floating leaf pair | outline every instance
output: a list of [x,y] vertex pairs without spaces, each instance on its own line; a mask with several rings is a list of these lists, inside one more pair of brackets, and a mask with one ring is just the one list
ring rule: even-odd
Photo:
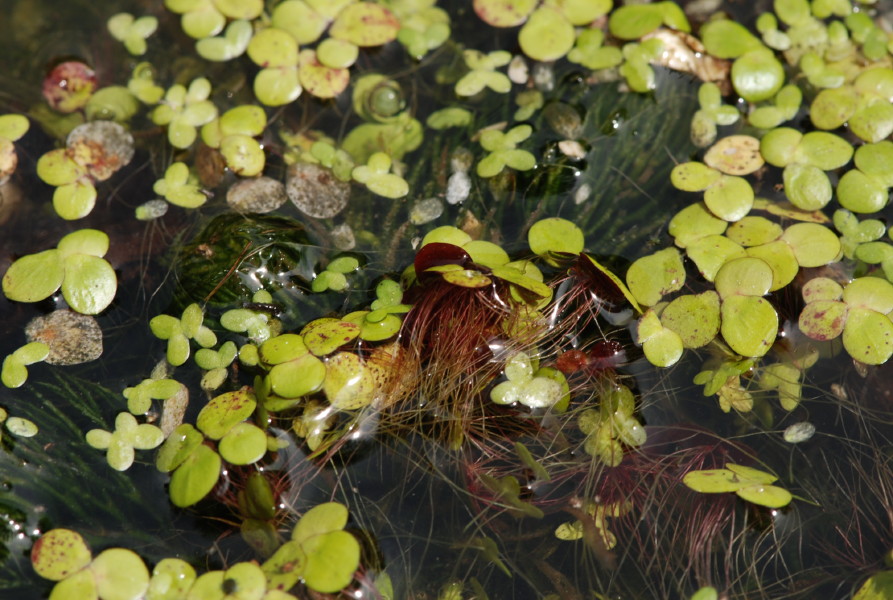
[[42,155],[37,164],[37,175],[45,182],[56,187],[53,196],[53,205],[58,215],[65,219],[72,220],[84,217],[94,209],[97,192],[93,182],[107,180],[118,170],[130,163],[134,153],[134,139],[119,123],[111,121],[94,121],[77,126],[69,133],[65,148],[52,150]]
[[147,49],[146,39],[156,31],[158,23],[157,18],[153,16],[146,16],[135,19],[130,13],[119,13],[109,18],[107,25],[109,31],[114,38],[124,43],[125,47],[132,55],[139,56],[144,55]]
[[113,301],[117,287],[116,275],[110,264],[102,258],[108,250],[109,238],[104,232],[91,229],[81,229],[63,237],[56,248],[25,256],[15,261],[9,268],[3,278],[2,285],[4,294],[11,300],[23,302],[38,302],[52,295],[61,288],[63,296],[72,309],[83,314],[99,314]]
[[14,351],[14,352],[4,358],[0,372],[0,380],[6,387],[13,388],[21,387],[26,381],[28,376],[27,366],[33,364],[44,361],[49,354],[50,349],[47,344],[40,342],[31,342]]
[[58,528],[47,531],[35,543],[31,551],[31,563],[37,574],[56,583],[51,593],[52,598],[123,600],[143,597],[149,586],[150,577],[148,570],[140,557],[130,550],[119,548],[106,549],[94,558],[89,547],[79,534],[71,530]]
[[196,176],[192,174],[186,164],[181,162],[174,162],[166,170],[163,178],[156,181],[153,186],[153,190],[172,204],[186,208],[196,208],[204,204],[208,199],[201,189]]
[[893,353],[893,321],[889,318],[893,308],[893,283],[877,277],[861,277],[842,287],[831,279],[819,277],[808,282],[803,289],[804,299],[807,303],[799,318],[800,329],[810,338],[822,341],[830,340],[842,335],[844,347],[854,359],[867,364],[881,364],[887,361]]
[[329,262],[326,268],[315,277],[311,284],[312,291],[319,293],[329,290],[334,291],[343,291],[349,288],[349,284],[346,275],[357,271],[360,267],[359,261],[354,256],[344,255],[336,258]]
[[280,547],[262,566],[269,588],[279,590],[290,590],[301,578],[310,589],[324,593],[336,593],[349,585],[359,564],[361,547],[354,536],[344,530],[348,517],[347,508],[341,504],[332,502],[315,506],[304,514],[293,529],[291,539]]
[[231,109],[218,118],[204,125],[201,130],[201,137],[205,144],[213,148],[219,148],[228,166],[235,174],[245,177],[254,177],[263,171],[265,164],[265,155],[259,142],[254,138],[262,133],[267,123],[266,114],[261,107],[250,105],[243,105]]
[[770,474],[751,467],[728,463],[724,469],[713,469],[689,471],[683,478],[685,485],[697,492],[704,493],[723,493],[734,492],[743,499],[752,503],[771,508],[781,508],[788,505],[792,499],[791,493],[784,489],[771,484],[779,478]]
[[381,196],[394,199],[406,196],[409,192],[409,186],[404,178],[391,172],[392,158],[383,152],[376,152],[370,156],[366,165],[361,165],[353,168],[352,175],[354,180],[365,185],[370,191]]

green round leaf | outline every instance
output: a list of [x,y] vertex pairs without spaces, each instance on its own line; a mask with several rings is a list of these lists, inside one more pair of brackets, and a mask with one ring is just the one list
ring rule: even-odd
[[764,485],[757,484],[742,487],[736,490],[736,494],[743,499],[752,503],[771,508],[780,508],[788,505],[792,501],[792,496],[788,491],[776,486],[770,485]]
[[281,106],[290,103],[299,97],[302,91],[298,68],[294,66],[278,68],[266,68],[261,70],[255,78],[253,88],[255,95],[260,102],[268,106]]
[[28,131],[30,124],[28,118],[23,115],[15,114],[0,115],[0,137],[3,137],[11,141],[15,141],[22,137]]
[[699,348],[711,342],[719,332],[720,326],[720,302],[719,295],[715,292],[710,290],[697,295],[683,295],[673,300],[663,311],[659,317],[664,327],[673,331],[679,336],[685,348]]
[[307,558],[301,542],[295,541],[290,541],[281,545],[271,557],[261,566],[267,578],[268,589],[275,590],[290,590],[296,585],[303,575]]
[[310,589],[324,593],[336,593],[349,585],[353,579],[353,574],[359,566],[360,549],[359,544],[354,536],[344,531],[333,531],[325,534],[309,538],[302,545],[307,557],[303,573],[304,582]]
[[841,250],[839,238],[828,228],[815,223],[797,223],[787,228],[781,238],[791,245],[798,262],[803,267],[814,267],[823,266],[837,260]]
[[264,5],[263,0],[213,0],[214,6],[225,16],[231,19],[251,20],[260,16],[263,10]]
[[773,282],[773,273],[771,267],[762,259],[751,257],[734,258],[726,263],[718,270],[714,283],[717,293],[724,300],[736,295],[749,296],[763,296],[770,290]]
[[395,39],[400,28],[400,22],[393,13],[384,6],[370,2],[358,2],[347,6],[339,12],[337,17],[329,30],[330,37],[348,41],[360,47],[366,47],[383,45]]
[[763,48],[761,41],[744,26],[739,23],[726,19],[717,19],[705,23],[700,30],[701,41],[711,55],[724,59],[733,59],[743,55],[747,52]]
[[837,169],[848,163],[853,155],[853,147],[844,139],[834,134],[822,131],[815,131],[804,134],[795,152],[795,161],[811,165],[825,171]]
[[61,287],[64,298],[72,309],[83,314],[98,314],[110,305],[117,291],[117,279],[114,271],[109,263],[102,258],[94,256],[79,254],[75,254],[64,259],[65,275]]
[[807,337],[820,341],[825,341],[836,338],[843,332],[847,316],[847,308],[845,303],[834,300],[816,300],[808,303],[801,312],[798,321],[799,328]]
[[99,600],[99,598],[93,573],[88,567],[73,574],[59,582],[54,586],[49,598],[52,600],[67,600],[71,599],[80,600]]
[[21,302],[35,302],[45,299],[57,291],[63,282],[65,275],[60,252],[54,248],[35,254],[26,255],[15,261],[8,269],[2,280],[2,289],[8,299]]
[[709,210],[718,217],[728,221],[737,221],[749,213],[753,205],[754,195],[752,187],[746,179],[736,176],[722,175],[715,184],[706,189],[704,196],[704,201]]
[[170,472],[183,463],[205,439],[190,423],[185,423],[176,427],[161,446],[156,456],[156,468],[162,472]]
[[220,146],[220,152],[226,160],[228,166],[235,174],[245,177],[252,177],[261,173],[265,165],[265,157],[264,152],[257,140],[246,135],[229,135],[222,140]]
[[765,355],[774,343],[778,330],[778,317],[776,311],[768,301],[761,297],[755,296],[734,295],[723,300],[721,307],[721,332],[727,344],[737,353],[743,356],[756,357]]
[[772,98],[781,88],[784,83],[784,68],[772,52],[764,48],[750,50],[735,60],[732,66],[731,75],[733,85],[737,93],[750,102],[760,102]]
[[769,291],[774,291],[785,287],[792,281],[799,271],[799,264],[793,251],[789,244],[781,240],[777,240],[769,243],[751,247],[746,250],[747,255],[753,257],[761,259],[769,265],[772,271],[772,283]]
[[298,46],[293,37],[283,30],[275,28],[268,28],[255,33],[247,47],[247,54],[255,64],[263,68],[296,66],[298,60]]
[[6,387],[13,388],[21,387],[27,381],[28,371],[25,365],[20,361],[11,355],[4,358],[0,372],[0,380]]
[[96,585],[97,594],[104,600],[136,600],[141,599],[149,584],[149,572],[141,558],[131,550],[120,548],[111,548],[102,552],[94,559],[89,568],[93,572]]
[[798,146],[803,138],[803,134],[799,131],[795,129],[787,127],[780,127],[770,131],[762,138],[760,146],[760,151],[766,162],[774,166],[781,167],[785,167],[795,159]]
[[693,161],[676,165],[671,172],[671,181],[674,187],[681,190],[694,192],[705,190],[717,182],[721,176],[721,172],[701,162]]
[[645,356],[651,364],[660,367],[669,367],[676,363],[682,356],[684,345],[679,335],[671,329],[663,328],[661,330],[650,337],[643,344],[643,349]]
[[325,16],[315,10],[302,0],[287,0],[276,5],[272,14],[272,26],[286,31],[300,44],[309,44],[315,42],[325,30],[329,23]]
[[219,455],[206,445],[202,444],[197,447],[175,471],[171,477],[169,491],[171,500],[174,505],[182,508],[190,506],[196,503],[206,496],[213,488],[219,477],[221,466],[221,459]]
[[882,314],[887,314],[893,311],[893,285],[888,280],[877,277],[861,277],[852,281],[844,288],[842,297],[848,306],[871,309]]
[[254,33],[250,23],[244,20],[237,20],[230,23],[227,27],[223,37],[209,37],[199,40],[196,44],[196,52],[205,59],[212,61],[226,61],[236,58],[245,52]]
[[352,66],[357,59],[359,51],[358,47],[350,42],[333,38],[327,38],[321,42],[317,48],[317,56],[319,60],[324,66],[336,69],[346,69]]
[[268,376],[275,394],[284,398],[298,398],[319,390],[322,386],[326,376],[326,368],[324,362],[307,352],[292,360],[275,365],[270,371]]
[[567,220],[559,218],[549,218],[538,221],[532,225],[528,233],[528,241],[531,251],[538,255],[543,256],[551,252],[565,252],[573,254],[578,254],[583,251],[585,241],[582,230],[575,224]]
[[243,422],[235,425],[220,441],[218,449],[224,460],[236,465],[247,465],[259,461],[267,452],[267,437],[262,429],[250,423]]
[[66,149],[56,149],[43,154],[37,162],[37,176],[46,183],[53,186],[60,186],[72,183],[84,175],[84,168],[73,160]]
[[55,212],[62,218],[68,220],[74,220],[82,218],[88,215],[94,207],[97,194],[95,187],[89,181],[78,181],[57,187],[53,195],[53,204]]
[[102,258],[107,253],[109,246],[109,239],[108,235],[101,231],[93,229],[82,229],[77,231],[70,233],[63,237],[58,244],[57,248],[64,257],[74,254],[84,254]]
[[542,6],[533,12],[518,34],[518,41],[524,54],[535,60],[544,61],[554,61],[566,55],[573,46],[575,37],[573,25],[557,10],[546,6]]
[[609,21],[609,31],[615,37],[622,40],[634,40],[639,39],[661,26],[663,22],[663,16],[659,7],[652,4],[638,4],[634,5],[627,5],[619,7],[612,12]]
[[830,181],[824,171],[815,166],[798,163],[791,163],[786,166],[783,172],[784,187],[787,197],[793,205],[802,210],[807,211],[819,210],[829,203],[832,197],[832,189]]
[[747,216],[730,225],[726,232],[726,236],[731,240],[745,247],[757,246],[774,241],[781,237],[783,231],[780,225],[775,222],[760,216]]
[[71,530],[58,528],[49,530],[35,542],[31,550],[31,562],[35,572],[42,577],[54,581],[59,581],[82,569],[90,563],[92,557],[90,549],[80,534]]
[[668,248],[636,260],[631,266],[626,275],[626,282],[629,289],[638,302],[646,306],[653,306],[666,294],[681,289],[685,282],[685,270],[680,253],[674,248]]
[[146,600],[180,600],[186,596],[196,578],[196,574],[194,568],[183,560],[175,558],[164,558],[156,564],[153,570],[146,596]]
[[820,129],[829,130],[836,129],[846,123],[855,112],[859,104],[859,94],[850,86],[842,86],[837,88],[821,90],[810,105],[810,117],[814,125]]
[[292,540],[302,544],[309,538],[331,532],[342,530],[347,523],[348,517],[347,507],[337,502],[329,502],[315,506],[306,512],[297,523],[292,533]]
[[893,186],[893,142],[889,141],[881,141],[883,142],[865,144],[861,146],[855,151],[854,160],[856,167],[861,171],[867,175],[878,178],[885,185]]
[[419,247],[424,247],[426,244],[435,242],[446,243],[461,247],[472,240],[469,234],[456,227],[445,225],[436,228],[428,232],[423,238]]
[[253,413],[256,406],[256,401],[253,393],[246,388],[217,396],[210,401],[199,413],[196,420],[196,427],[210,439],[218,440],[228,433],[238,423],[245,420]]
[[503,0],[473,0],[474,12],[484,21],[494,27],[514,27],[522,24],[533,10],[537,4],[536,0],[511,0],[507,2]]
[[326,376],[323,385],[323,390],[329,403],[336,408],[344,410],[353,410],[369,405],[374,399],[375,383],[372,373],[357,355],[349,352],[339,352],[326,361]]
[[728,222],[714,216],[703,203],[696,203],[689,206],[677,213],[671,220],[669,226],[669,232],[675,239],[676,247],[686,248],[700,238],[710,235],[721,235],[728,226]]
[[858,109],[848,121],[849,129],[861,139],[868,142],[880,142],[893,133],[893,107],[885,100],[878,100]]
[[848,210],[858,213],[871,213],[880,211],[885,207],[888,201],[889,193],[885,184],[876,178],[868,175],[857,169],[851,169],[840,178],[837,189],[838,198],[842,206]]
[[332,353],[342,346],[356,339],[360,333],[360,327],[356,324],[333,318],[321,318],[310,322],[301,331],[306,346],[315,356],[324,356]]
[[247,136],[256,136],[261,134],[266,126],[267,122],[265,111],[261,107],[254,105],[240,105],[229,110],[220,117],[219,122],[220,133],[223,137],[230,135],[239,134]]
[[273,365],[279,364],[299,357],[307,353],[308,350],[303,338],[299,334],[289,333],[274,337],[268,340],[261,345],[260,350],[261,359],[266,363]]
[[735,242],[725,236],[717,235],[707,235],[688,245],[686,252],[687,256],[694,262],[702,276],[708,281],[714,281],[718,271],[728,261],[746,256],[745,250]]
[[708,469],[704,470],[696,470],[690,471],[684,475],[683,482],[686,486],[699,493],[724,493],[737,491],[741,486],[734,473],[727,469]]
[[7,430],[12,434],[18,437],[32,437],[38,433],[38,426],[32,421],[19,417],[9,417],[5,423]]

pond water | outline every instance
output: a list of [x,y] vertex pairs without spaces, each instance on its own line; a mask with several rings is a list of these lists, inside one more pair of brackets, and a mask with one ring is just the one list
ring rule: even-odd
[[[308,567],[286,587],[296,598],[689,598],[702,586],[714,586],[722,598],[850,598],[868,577],[889,569],[893,545],[891,366],[856,362],[837,339],[819,342],[803,336],[797,325],[807,282],[822,275],[843,283],[856,276],[884,275],[877,263],[835,253],[821,264],[794,264],[796,279],[758,293],[778,323],[763,351],[749,355],[729,349],[734,332],[718,329],[680,359],[660,368],[641,342],[646,325],[627,286],[636,261],[674,247],[669,221],[698,198],[671,185],[673,166],[704,158],[691,136],[692,117],[705,109],[700,78],[632,55],[648,45],[614,34],[628,64],[654,77],[647,91],[634,92],[636,76],[616,67],[591,69],[562,57],[546,63],[522,55],[518,28],[485,25],[469,1],[437,2],[443,13],[424,13],[431,37],[418,60],[382,24],[398,14],[404,25],[434,2],[386,2],[392,11],[337,34],[337,16],[349,3],[257,2],[264,15],[220,18],[249,23],[247,38],[287,25],[277,5],[334,11],[328,41],[385,34],[386,42],[361,47],[355,64],[319,76],[329,83],[350,74],[346,90],[331,99],[311,81],[297,99],[265,106],[255,96],[286,93],[295,64],[273,64],[275,85],[257,91],[264,69],[290,51],[277,45],[270,58],[254,45],[229,62],[204,61],[165,2],[126,0],[102,3],[0,0],[0,112],[29,116],[30,129],[15,142],[18,168],[0,190],[0,272],[22,257],[56,247],[62,237],[89,228],[107,233],[109,251],[99,253],[115,272],[114,299],[92,312],[102,333],[102,356],[77,365],[27,364],[27,381],[0,388],[0,406],[11,417],[27,419],[40,429],[35,436],[16,435],[10,418],[0,446],[0,598],[48,598],[54,585],[31,568],[32,547],[58,527],[79,532],[96,556],[110,547],[135,551],[150,572],[164,559],[182,559],[200,574],[248,561],[263,566],[270,583],[278,550],[312,507],[337,501],[350,512],[327,548],[300,547]],[[111,177],[83,176],[96,190],[95,208],[63,201],[37,172],[91,106],[66,114],[50,109],[41,91],[52,68],[69,60],[95,69],[97,89],[126,85],[147,59],[163,89],[205,76],[210,95],[193,88],[184,129],[201,128],[204,96],[218,113],[252,104],[264,115],[257,131],[242,121],[200,141],[172,146],[174,126],[138,100],[123,129],[133,134],[134,158]],[[1,356],[15,356],[33,319],[77,303],[64,281],[31,303],[0,297]],[[263,176],[288,184],[293,201],[281,202],[264,215],[232,208],[240,160],[259,147],[264,155]],[[163,427],[175,419],[174,393],[147,392],[140,409],[132,389],[145,380],[175,380],[177,393],[189,395],[179,418],[194,428],[124,439],[119,414],[136,414],[136,422]],[[144,57],[134,57],[109,32],[106,21],[118,12],[158,18]],[[747,173],[748,187],[770,204],[786,200],[778,164]],[[715,289],[690,253],[666,298]],[[765,132],[746,122],[748,104],[725,82],[725,109],[742,114],[720,125],[719,136]],[[701,493],[682,481],[688,472],[748,465],[758,471],[724,471],[725,493]],[[784,226],[814,218],[839,242],[830,222],[839,200],[817,210],[762,212]],[[289,598],[255,590],[232,574],[188,598],[228,598],[240,585],[246,598]],[[141,445],[130,469],[114,470],[96,446]],[[252,2],[168,2],[177,11],[247,11]],[[107,585],[102,598],[146,598],[146,582]],[[787,76],[811,101],[821,87],[787,64]],[[63,257],[69,283],[96,238]],[[569,30],[605,30],[611,4]],[[754,14],[733,1],[720,9],[755,31]],[[153,220],[134,216],[145,204],[164,195],[166,212]],[[816,129],[799,103],[786,125],[804,132]],[[483,91],[457,95],[457,82],[479,70]],[[770,483],[793,494],[777,503],[763,494]],[[176,183],[170,165],[187,164],[194,178]],[[285,190],[265,186],[250,211]],[[887,204],[863,213],[882,224],[889,219]],[[168,193],[175,185],[192,185],[192,201]],[[99,582],[102,561],[77,565]],[[803,8],[796,2],[776,3],[779,15]],[[87,334],[74,337],[74,350],[88,353]],[[751,315],[737,318],[746,329],[763,323]],[[62,598],[90,598],[89,592],[56,592]],[[826,169],[836,186],[844,164]],[[680,27],[669,11],[656,24]],[[59,326],[41,338],[53,349]],[[259,434],[262,448],[242,461]],[[499,154],[496,173],[480,171]],[[707,15],[690,12],[696,27]]]

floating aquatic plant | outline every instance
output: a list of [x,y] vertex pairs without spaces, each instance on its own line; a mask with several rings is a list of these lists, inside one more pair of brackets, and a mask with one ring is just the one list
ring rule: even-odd
[[105,233],[91,229],[81,229],[63,237],[56,248],[25,256],[14,262],[4,275],[2,285],[4,294],[11,300],[22,302],[37,302],[50,296],[61,288],[63,296],[70,307],[75,311],[86,314],[96,314],[105,310],[113,300],[117,289],[117,278],[110,264],[102,258],[108,250],[109,240]]
[[141,56],[146,53],[147,48],[146,39],[156,31],[158,24],[157,18],[153,16],[147,16],[135,18],[130,13],[119,13],[109,18],[107,26],[111,35],[123,43],[129,52],[136,56]]
[[392,172],[392,160],[388,155],[382,152],[376,152],[369,157],[367,164],[354,167],[352,174],[353,179],[365,185],[372,192],[388,198],[400,198],[407,195],[409,191],[408,183],[400,176]]
[[152,111],[151,116],[154,123],[168,127],[168,139],[171,145],[179,149],[187,148],[192,145],[197,136],[197,128],[211,121],[216,117],[218,112],[216,107],[208,98],[211,92],[211,83],[205,78],[197,78],[190,83],[188,88],[180,84],[176,84],[169,88],[158,106]]
[[86,440],[89,445],[100,450],[107,450],[107,459],[109,466],[120,471],[127,470],[132,464],[135,456],[134,449],[145,450],[154,449],[162,443],[164,436],[161,430],[157,427],[147,423],[139,424],[133,415],[129,412],[121,412],[116,418],[114,431],[110,432],[102,429],[94,429],[87,432]]
[[14,351],[14,352],[4,358],[2,365],[2,371],[0,371],[0,379],[5,386],[11,388],[16,388],[21,386],[26,382],[28,375],[27,366],[33,364],[44,361],[49,354],[49,346],[41,342],[31,342]]
[[728,463],[724,469],[718,469],[690,471],[684,476],[683,483],[695,491],[702,493],[720,493],[733,492],[746,501],[772,508],[780,508],[789,504],[793,498],[786,489],[771,485],[778,477],[751,467]]

